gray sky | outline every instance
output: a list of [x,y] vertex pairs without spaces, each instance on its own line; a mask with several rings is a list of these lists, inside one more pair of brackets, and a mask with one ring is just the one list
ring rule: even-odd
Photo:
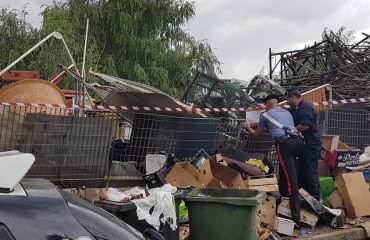
[[[274,52],[296,49],[320,39],[322,31],[326,27],[335,30],[344,25],[349,30],[355,30],[357,34],[364,32],[370,33],[370,0],[324,0],[320,1],[306,0],[202,0],[196,0],[196,18],[185,27],[197,40],[205,39],[209,41],[214,49],[216,54],[222,62],[223,78],[237,78],[247,80],[259,72],[263,66],[268,67],[268,50],[270,46]],[[53,0],[0,0],[0,4],[13,8],[20,8],[27,3],[28,20],[38,27],[41,23],[40,8],[42,4],[50,4]]]

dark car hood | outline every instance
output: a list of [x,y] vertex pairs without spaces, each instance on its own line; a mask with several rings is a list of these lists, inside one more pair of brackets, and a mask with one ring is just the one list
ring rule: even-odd
[[[95,239],[91,233],[81,224],[81,220],[87,222],[95,222],[96,213],[79,204],[77,200],[72,203],[65,199],[64,195],[73,201],[71,194],[59,192],[51,182],[41,179],[23,179],[21,183],[28,196],[0,196],[0,222],[6,225],[16,240],[60,240],[69,239],[74,240],[80,237],[85,236]],[[141,239],[129,232],[125,232],[129,237],[124,239]],[[76,215],[79,215],[79,211],[84,212],[80,218],[76,218]],[[86,206],[89,206],[89,203],[85,202]],[[107,220],[107,225],[111,224]]]

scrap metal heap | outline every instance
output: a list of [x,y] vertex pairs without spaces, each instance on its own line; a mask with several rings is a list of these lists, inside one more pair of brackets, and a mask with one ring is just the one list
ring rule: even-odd
[[275,80],[283,87],[287,89],[293,88],[301,90],[303,92],[325,84],[331,84],[333,88],[333,95],[334,99],[345,99],[357,97],[368,97],[370,94],[370,62],[370,35],[363,33],[363,39],[353,44],[347,44],[336,35],[332,33],[329,34],[325,33],[322,41],[303,49],[276,53],[269,50],[270,78]]

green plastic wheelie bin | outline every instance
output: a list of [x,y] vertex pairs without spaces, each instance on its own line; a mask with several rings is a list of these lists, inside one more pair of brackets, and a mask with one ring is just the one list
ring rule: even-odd
[[190,233],[190,239],[194,240],[256,240],[256,209],[258,204],[266,197],[265,193],[254,190],[240,189],[195,189],[186,197],[186,205],[189,211]]

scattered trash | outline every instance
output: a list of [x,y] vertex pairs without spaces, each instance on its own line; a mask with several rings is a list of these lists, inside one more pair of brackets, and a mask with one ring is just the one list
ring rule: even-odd
[[129,190],[122,192],[115,188],[108,188],[107,190],[103,189],[100,189],[98,193],[99,195],[100,200],[107,200],[115,202],[127,202],[136,199],[146,198],[146,194],[144,190],[138,187],[136,187]]
[[[310,226],[311,228],[315,228],[317,223],[319,219],[319,216],[315,213],[307,210],[303,208],[301,208],[301,222]],[[285,217],[292,218],[290,207],[289,199],[282,199],[282,200],[278,207],[277,212],[280,215]]]
[[161,154],[147,154],[146,157],[145,161],[145,165],[146,175],[155,173],[156,172],[163,168],[167,159],[167,158],[165,155]]
[[312,233],[312,229],[310,228],[305,227],[301,227],[300,230],[300,236],[304,237],[310,235],[308,234]]
[[[173,189],[168,186],[164,187],[166,188],[161,189],[157,188],[153,189],[150,189],[150,195],[146,198],[135,200],[133,201],[137,208],[137,215],[139,220],[145,220],[157,230],[159,230],[160,224],[161,222],[164,223],[170,219],[170,225],[172,230],[176,230],[177,226],[176,222],[177,220],[175,208],[173,202],[173,198],[172,193]],[[171,190],[169,191],[163,191],[165,190]],[[152,207],[153,209],[152,213],[151,211]]]
[[257,208],[257,212],[259,217],[259,221],[262,223],[266,224],[268,227],[269,228],[273,228],[275,222],[276,214],[276,198],[272,196],[266,196],[266,197]]
[[333,193],[334,189],[334,181],[332,177],[319,177],[320,187],[321,196],[323,201],[324,206],[329,204],[328,199],[329,195]]
[[305,201],[311,208],[313,210],[318,214],[323,223],[330,227],[337,228],[344,226],[345,222],[345,217],[343,211],[339,209],[331,209],[327,207],[320,203],[320,202],[310,195],[303,189],[299,189],[299,192],[301,196]]
[[322,135],[321,139],[323,143],[322,158],[327,161],[328,165],[332,167],[355,167],[359,165],[359,159],[362,152],[361,150],[356,148],[352,148],[347,145],[339,140],[339,136],[333,135]]
[[279,233],[285,235],[289,236],[293,236],[293,235],[295,224],[292,220],[280,217],[277,217],[275,220],[274,230]]
[[209,159],[210,159],[209,155],[202,149],[200,149],[198,153],[194,156],[192,162],[193,160],[193,165],[198,169]]
[[189,224],[184,225],[186,224],[182,225],[181,224],[180,229],[179,240],[187,240],[189,238],[190,234],[190,229]]
[[184,201],[181,201],[180,205],[179,206],[179,222],[181,223],[185,223],[189,222],[188,210],[186,206]]
[[343,200],[338,190],[334,190],[334,192],[328,197],[328,201],[330,205],[334,208],[344,208],[344,205]]

